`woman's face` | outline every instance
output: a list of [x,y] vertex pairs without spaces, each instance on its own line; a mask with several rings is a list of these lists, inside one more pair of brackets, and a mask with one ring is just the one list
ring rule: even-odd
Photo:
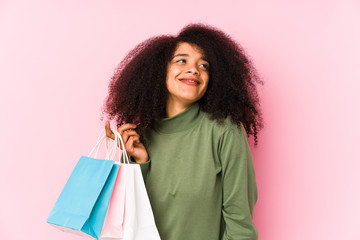
[[203,50],[196,45],[185,42],[180,42],[177,47],[170,62],[167,64],[167,74],[166,83],[169,94],[168,101],[184,105],[190,105],[202,98],[206,92],[209,80],[209,63],[206,59]]

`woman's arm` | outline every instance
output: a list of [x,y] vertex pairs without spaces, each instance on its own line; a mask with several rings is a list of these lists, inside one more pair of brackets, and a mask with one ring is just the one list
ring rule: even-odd
[[257,200],[257,190],[254,167],[245,129],[242,125],[240,130],[236,127],[230,127],[222,136],[220,144],[219,153],[222,166],[223,198],[223,203],[222,210],[225,223],[225,228],[222,240],[234,239],[239,240],[258,240],[258,232],[252,220],[254,207]]
[[[127,152],[131,157],[132,163],[138,163],[140,166],[144,180],[146,179],[146,175],[148,171],[150,164],[149,156],[145,147],[140,141],[140,136],[132,129],[135,129],[137,125],[133,124],[125,124],[123,125],[122,125],[117,129],[118,131],[122,137]],[[106,135],[110,138],[114,139],[114,134],[111,129],[109,121],[107,121],[105,125]]]

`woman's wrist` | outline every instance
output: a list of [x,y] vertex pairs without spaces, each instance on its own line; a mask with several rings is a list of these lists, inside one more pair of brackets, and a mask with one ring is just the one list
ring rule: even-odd
[[148,157],[144,158],[134,158],[135,162],[138,163],[144,163],[148,161]]

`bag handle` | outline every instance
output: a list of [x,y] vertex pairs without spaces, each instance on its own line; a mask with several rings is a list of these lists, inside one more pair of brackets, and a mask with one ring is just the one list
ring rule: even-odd
[[[94,157],[95,158],[96,158],[101,145],[104,140],[106,140],[105,144],[106,150],[106,160],[113,160],[116,152],[117,147],[119,150],[119,165],[121,162],[121,157],[123,157],[124,161],[122,162],[129,164],[130,164],[129,156],[128,155],[126,151],[125,145],[121,136],[119,132],[111,129],[111,130],[114,134],[115,138],[114,139],[114,143],[111,149],[109,149],[109,142],[110,138],[106,136],[106,132],[105,132],[99,137],[97,142],[91,151],[88,155],[89,158],[95,150]],[[121,148],[123,149],[120,155]]]
[[[121,136],[119,132],[115,130],[116,131],[112,130],[112,131],[114,134],[114,143],[112,149],[106,154],[108,154],[110,159],[114,159],[116,152],[117,147],[119,150],[119,159],[118,164],[123,163],[130,164],[130,160],[128,155],[126,151],[125,145]],[[123,162],[121,161],[121,157],[123,157]],[[122,148],[123,150],[120,149]],[[120,153],[121,151],[121,155]]]
[[93,158],[96,158],[99,150],[103,141],[106,140],[105,142],[106,154],[105,160],[112,160],[113,158],[114,157],[110,158],[110,154],[111,154],[114,148],[114,145],[111,149],[110,151],[109,146],[109,144],[110,138],[106,136],[106,132],[102,131],[101,132],[97,142],[93,148],[88,155],[90,158],[94,151],[94,155]]
[[[102,143],[106,137],[106,135],[104,134],[100,137],[99,137],[97,142],[93,148],[88,155],[88,157],[91,157],[92,154],[95,150],[94,157],[95,159],[97,155],[97,154]],[[107,145],[108,147],[108,144]]]
[[[119,148],[119,152],[120,152],[120,145],[121,143],[122,153],[123,154],[119,155],[119,165],[121,162],[121,157],[122,156],[124,160],[123,163],[130,164],[129,156],[128,155],[126,151],[125,145],[123,141],[122,137],[118,131],[113,131],[113,132],[115,136],[115,141],[114,146]],[[112,153],[112,157],[114,156],[115,152],[114,150]]]

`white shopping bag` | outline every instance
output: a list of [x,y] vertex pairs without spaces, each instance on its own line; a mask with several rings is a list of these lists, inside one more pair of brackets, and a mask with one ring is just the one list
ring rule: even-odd
[[126,188],[125,213],[124,230],[124,240],[160,240],[160,237],[156,227],[151,207],[142,176],[140,166],[136,164],[132,164],[126,166],[126,182],[127,180]]

